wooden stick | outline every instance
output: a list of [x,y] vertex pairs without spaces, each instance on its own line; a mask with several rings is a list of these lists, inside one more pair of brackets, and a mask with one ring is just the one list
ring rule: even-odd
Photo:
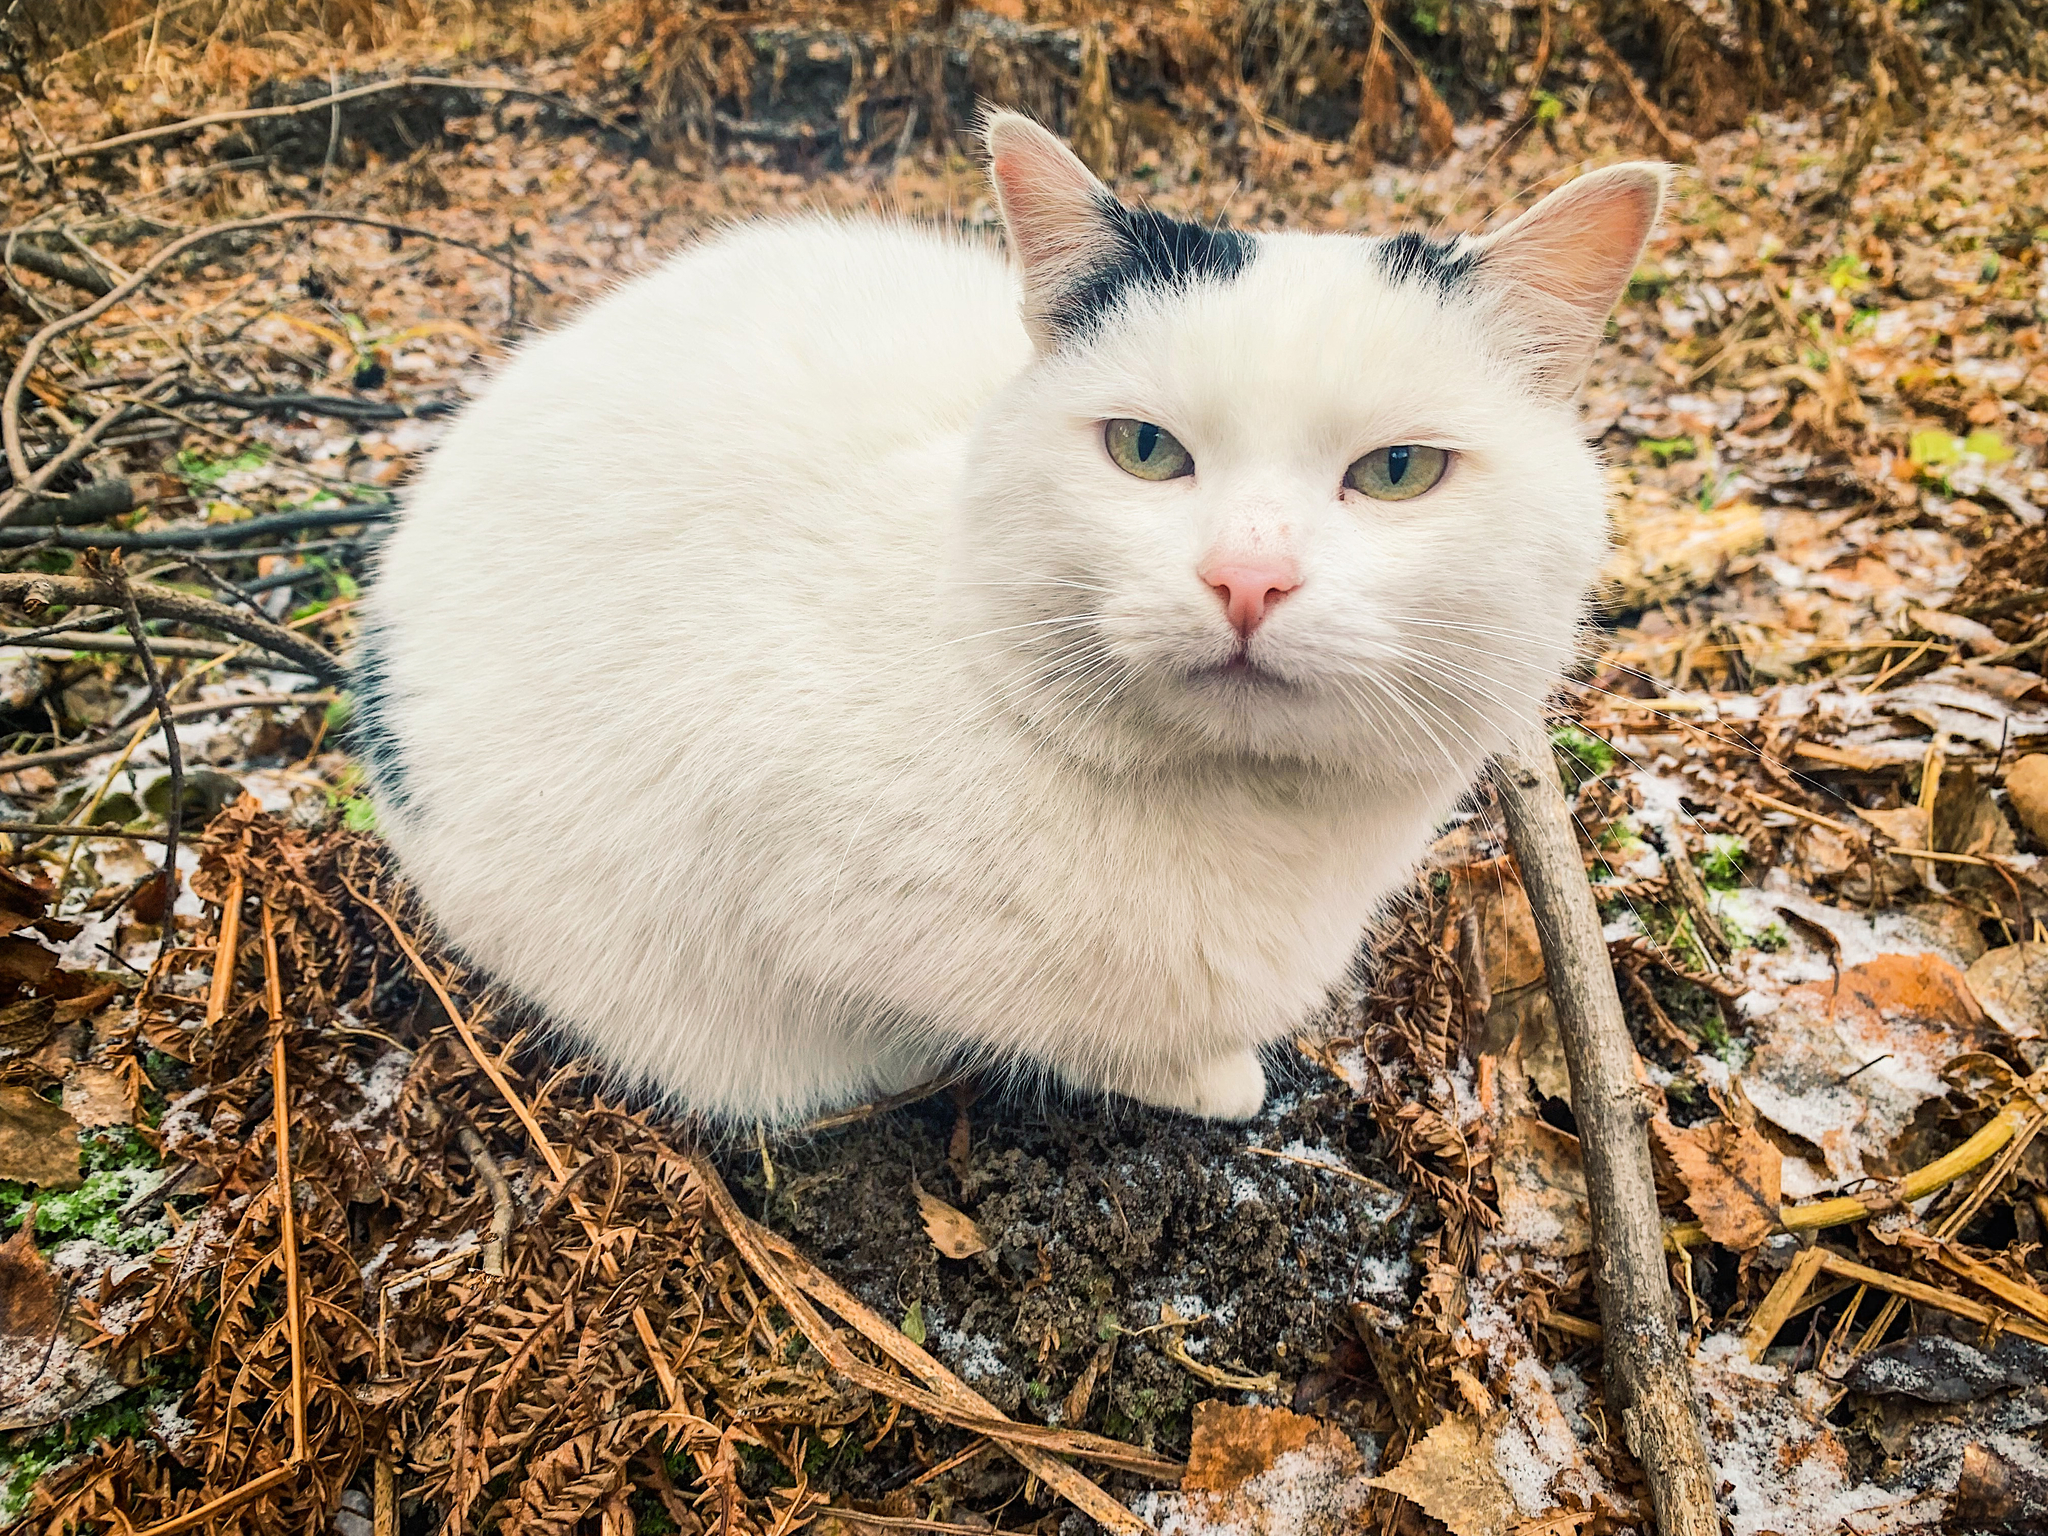
[[231,876],[229,891],[223,904],[220,931],[215,951],[214,966],[205,1023],[210,1029],[224,1017],[232,997],[242,907],[245,891],[244,873],[238,867]]
[[266,1004],[272,1029],[273,1112],[282,1243],[286,1283],[286,1307],[292,1372],[289,1403],[293,1432],[292,1464],[303,1461],[307,1454],[301,1294],[294,1194],[290,1168],[289,1103],[285,1043],[285,1021],[274,919],[267,899],[262,906]]
[[42,168],[168,137],[197,133],[207,127],[307,114],[372,95],[402,89],[428,89],[497,93],[547,102],[616,130],[621,126],[617,120],[556,93],[488,80],[408,75],[358,86],[300,103],[220,112],[186,119],[83,144],[77,144],[27,156],[0,168],[0,178],[14,175],[29,167]]
[[185,779],[182,752],[162,671],[152,653],[133,584],[117,556],[103,563],[95,551],[84,556],[88,569],[94,569],[114,586],[122,601],[129,633],[135,643],[163,738],[163,745],[170,779],[162,878],[164,891],[162,948],[169,948],[175,933],[175,907],[179,889],[177,858],[184,813]]
[[229,1511],[294,1477],[298,1469],[296,1461],[277,1468],[223,1495],[181,1515],[155,1525],[133,1532],[133,1536],[176,1536],[210,1523]]
[[2043,1323],[2048,1323],[2048,1295],[1960,1252],[1945,1243],[1934,1254],[1937,1262],[1954,1273],[1998,1297],[2008,1305]]
[[[173,707],[170,717],[180,721],[227,713],[246,708],[328,705],[338,696],[332,690],[316,690],[290,694],[266,694],[199,702]],[[0,776],[30,768],[85,760],[117,749],[123,742],[123,733],[117,733],[36,752],[0,757]],[[162,639],[152,637],[151,646],[159,654],[169,654]],[[236,648],[210,646],[206,648],[220,655]]]
[[[1909,1205],[1935,1192],[1990,1159],[2022,1132],[2048,1115],[2037,1097],[2048,1092],[2048,1068],[2027,1079],[1999,1115],[1953,1151],[1907,1174],[1899,1187],[1899,1201]],[[1853,1196],[1839,1196],[1807,1205],[1781,1209],[1778,1231],[1792,1232],[1822,1229],[1865,1219],[1875,1214],[1871,1206]],[[1666,1231],[1666,1243],[1679,1250],[1704,1239],[1704,1228],[1695,1222],[1674,1225]]]
[[351,886],[344,876],[343,883],[353,897],[383,922],[400,949],[437,997],[472,1056],[517,1117],[558,1183],[567,1178],[570,1170],[543,1131],[532,1112],[502,1072],[439,977],[412,944],[395,918],[383,907]]
[[1800,1251],[1774,1284],[1745,1331],[1745,1350],[1751,1362],[1760,1361],[1779,1330],[1798,1307],[1824,1262],[1824,1253],[1817,1246]]
[[[0,438],[16,487],[26,484],[31,478],[21,434],[21,400],[31,373],[47,347],[62,335],[93,320],[140,290],[157,271],[181,254],[208,241],[238,233],[262,231],[305,222],[324,222],[368,227],[431,240],[475,253],[531,281],[544,292],[549,291],[538,279],[520,272],[515,264],[499,253],[428,229],[360,214],[305,210],[294,210],[213,225],[190,233],[160,248],[119,286],[83,308],[52,321],[28,339],[0,397]],[[0,523],[28,504],[25,496],[17,504],[0,497]]]
[[[259,616],[205,599],[147,583],[132,590],[140,616],[190,624],[222,631],[292,661],[327,683],[347,685],[346,668],[333,654],[299,634]],[[47,576],[30,573],[0,573],[0,602],[19,603],[32,599],[46,604],[91,605],[123,602],[120,591],[107,582],[90,576]]]
[[1585,1167],[1593,1241],[1594,1279],[1604,1334],[1604,1374],[1611,1400],[1620,1413],[1625,1442],[1643,1467],[1661,1536],[1719,1536],[1720,1523],[1713,1482],[1693,1406],[1694,1388],[1676,1329],[1646,1128],[1649,1111],[1637,1082],[1636,1061],[1571,817],[1546,740],[1536,737],[1516,744],[1497,759],[1491,771],[1534,915],[1562,1043]]
[[1825,1250],[1816,1250],[1825,1254],[1821,1265],[1827,1272],[1889,1292],[1896,1297],[1945,1311],[1988,1327],[1995,1323],[2003,1330],[2038,1343],[2048,1344],[2048,1329],[2030,1321],[1943,1291],[1935,1287],[1870,1267]]

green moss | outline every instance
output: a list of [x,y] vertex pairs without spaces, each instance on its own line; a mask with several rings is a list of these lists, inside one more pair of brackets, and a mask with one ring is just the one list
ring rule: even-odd
[[121,1208],[156,1181],[161,1164],[154,1151],[132,1128],[103,1130],[81,1141],[82,1186],[75,1191],[37,1191],[15,1182],[0,1182],[0,1227],[18,1229],[30,1204],[36,1207],[36,1235],[39,1246],[49,1247],[78,1239],[89,1239],[128,1256],[148,1253],[169,1239],[169,1226],[161,1221],[122,1225],[117,1214]]
[[10,1437],[12,1444],[0,1445],[0,1526],[18,1517],[41,1478],[87,1451],[103,1439],[112,1442],[151,1438],[150,1410],[176,1406],[185,1388],[157,1381],[124,1394],[120,1397],[41,1432]]
[[1605,741],[1575,724],[1566,724],[1555,729],[1549,734],[1553,749],[1563,757],[1564,781],[1568,789],[1587,779],[1606,775],[1612,771],[1615,761],[1614,749]]
[[1744,884],[1743,868],[1747,855],[1746,841],[1740,837],[1728,834],[1713,834],[1706,837],[1706,850],[1698,865],[1704,883],[1711,889],[1729,890]]

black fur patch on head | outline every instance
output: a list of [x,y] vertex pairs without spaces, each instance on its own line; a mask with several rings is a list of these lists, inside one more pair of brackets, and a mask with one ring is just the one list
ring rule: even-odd
[[1253,257],[1252,239],[1234,231],[1183,222],[1149,210],[1128,207],[1111,198],[1100,202],[1101,215],[1113,235],[1116,249],[1111,261],[1091,272],[1062,300],[1054,322],[1062,337],[1070,337],[1090,329],[1134,287],[1179,288],[1201,280],[1227,281],[1237,275]]
[[1397,283],[1412,280],[1434,285],[1441,295],[1448,296],[1469,278],[1478,262],[1478,252],[1462,248],[1456,240],[1434,240],[1416,231],[1405,231],[1380,241],[1373,252],[1389,279]]
[[388,804],[402,810],[410,801],[400,743],[390,724],[391,685],[387,665],[374,630],[362,636],[351,669],[349,689],[352,707],[346,733],[346,747],[357,757]]

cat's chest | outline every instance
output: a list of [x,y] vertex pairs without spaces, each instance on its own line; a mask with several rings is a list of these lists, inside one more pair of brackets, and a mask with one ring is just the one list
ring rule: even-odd
[[1389,887],[1402,879],[1437,813],[1434,796],[1317,785],[1312,790],[1251,780],[1234,784],[1113,785],[1093,796],[1062,793],[1049,802],[1044,820],[1021,810],[1009,876],[1040,913],[1084,943],[1091,934],[1146,950],[1226,957],[1281,956],[1352,934]]

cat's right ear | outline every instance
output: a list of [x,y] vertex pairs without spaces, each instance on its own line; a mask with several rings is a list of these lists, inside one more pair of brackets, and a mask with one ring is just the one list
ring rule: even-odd
[[1112,194],[1057,137],[1022,114],[1000,110],[989,117],[985,129],[991,179],[1022,278],[1024,323],[1038,349],[1049,352],[1058,340],[1057,319],[1067,298],[1094,272],[1114,259],[1116,247],[1112,228],[1104,214],[1115,206]]

